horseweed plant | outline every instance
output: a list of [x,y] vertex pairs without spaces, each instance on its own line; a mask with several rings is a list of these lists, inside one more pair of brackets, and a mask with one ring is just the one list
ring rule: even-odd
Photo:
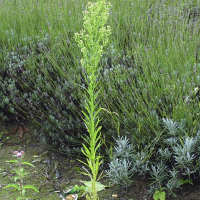
[[14,154],[17,158],[17,160],[13,160],[7,161],[5,162],[14,163],[18,164],[18,169],[15,169],[15,173],[18,175],[14,177],[14,179],[15,183],[18,179],[19,181],[19,183],[11,184],[9,184],[3,189],[8,188],[14,188],[19,191],[20,195],[20,196],[17,197],[16,200],[24,199],[28,199],[25,196],[26,189],[32,189],[36,192],[40,192],[35,187],[31,185],[27,185],[23,186],[23,178],[29,173],[25,173],[24,170],[24,168],[22,168],[22,165],[29,165],[33,167],[35,167],[30,163],[26,162],[22,162],[22,159],[25,153],[24,151],[18,152],[19,151],[15,151]]
[[75,33],[75,38],[78,43],[79,47],[81,48],[82,56],[81,62],[84,73],[84,76],[88,87],[86,90],[85,99],[86,97],[85,106],[86,111],[83,113],[85,117],[84,121],[88,132],[89,132],[89,136],[83,139],[89,144],[89,149],[84,143],[83,145],[84,149],[82,149],[83,154],[87,157],[87,163],[80,161],[90,168],[91,172],[87,171],[87,175],[91,178],[91,190],[89,194],[88,198],[93,199],[98,199],[97,193],[98,189],[96,180],[98,181],[97,177],[99,169],[101,156],[95,154],[101,145],[100,138],[101,136],[100,131],[102,126],[98,126],[100,120],[97,114],[102,110],[97,108],[98,105],[97,100],[99,92],[97,89],[98,68],[99,68],[98,64],[102,55],[103,49],[108,42],[108,38],[111,32],[110,28],[109,26],[105,27],[105,25],[109,16],[109,10],[110,4],[103,1],[99,1],[95,3],[88,3],[86,11],[84,11],[84,24],[83,22],[84,29],[79,33]]

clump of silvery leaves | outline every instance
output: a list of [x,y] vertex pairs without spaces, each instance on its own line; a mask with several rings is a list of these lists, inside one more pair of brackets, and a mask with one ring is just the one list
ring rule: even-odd
[[127,187],[136,179],[138,175],[144,177],[149,178],[151,183],[147,191],[151,194],[154,194],[156,190],[160,191],[165,190],[168,195],[176,196],[175,192],[177,188],[184,184],[192,184],[199,175],[200,161],[200,131],[196,131],[198,132],[192,136],[190,136],[184,131],[186,128],[186,123],[183,119],[180,123],[167,118],[162,118],[162,125],[164,129],[162,136],[153,146],[154,150],[149,154],[146,150],[138,152],[136,147],[130,143],[130,141],[127,137],[123,137],[116,139],[116,145],[114,151],[112,160],[109,164],[108,176],[112,184],[119,184]]
[[116,139],[116,146],[114,151],[112,160],[109,164],[109,170],[107,171],[109,179],[111,180],[112,184],[119,184],[123,186],[123,185],[127,187],[132,183],[133,179],[133,175],[136,173],[144,177],[148,172],[150,169],[148,165],[149,162],[147,158],[147,154],[144,151],[140,152],[136,152],[136,151],[133,145],[132,145],[127,137],[124,137]]

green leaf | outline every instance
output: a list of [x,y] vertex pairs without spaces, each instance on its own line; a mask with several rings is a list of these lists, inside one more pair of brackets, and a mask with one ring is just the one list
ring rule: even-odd
[[83,187],[84,186],[81,186],[75,185],[73,188],[68,190],[63,193],[63,195],[64,197],[70,194],[78,194],[81,189],[82,191]]
[[81,150],[84,154],[85,155],[88,157],[90,157],[90,153],[91,154],[88,148],[83,144],[84,149],[81,149]]
[[4,161],[10,163],[14,163],[18,164],[18,161],[16,160],[12,160],[8,161]]
[[22,187],[24,188],[22,189],[32,189],[36,192],[39,192],[39,190],[35,187],[31,185],[26,185]]
[[[86,187],[86,191],[91,191],[92,187],[92,181],[82,181]],[[96,189],[98,191],[96,192],[101,191],[107,187],[107,186],[100,183],[101,182],[96,182]]]
[[192,185],[193,185],[192,179],[191,178],[184,180],[183,178],[181,179],[180,180],[180,185],[188,184],[188,183]]
[[18,190],[20,190],[20,186],[17,184],[8,184],[8,185],[3,188],[3,189],[10,188],[14,188]]
[[19,176],[15,176],[17,177],[14,177],[14,180],[15,182],[19,179],[21,178]]
[[82,111],[82,112],[86,118],[87,119],[83,121],[90,121],[90,119],[88,115],[86,113]]
[[25,195],[26,190],[25,189],[22,189],[21,193],[22,191],[22,196],[26,196]]
[[83,161],[79,160],[78,161],[80,162],[87,166],[89,165]]
[[22,162],[22,164],[31,165],[29,166],[35,167],[35,166],[28,162]]
[[189,184],[193,185],[193,182],[191,178],[189,178],[188,181]]
[[160,190],[156,190],[155,194],[153,195],[153,199],[156,200],[165,200],[165,195],[166,195],[165,191]]
[[21,175],[22,179],[23,178],[30,173],[27,172],[23,172]]
[[81,171],[83,170],[79,167],[74,167],[73,169],[77,171],[79,173],[83,172]]
[[20,196],[16,198],[16,200],[27,199],[31,199],[31,197],[26,197],[28,196],[24,197],[20,197]]

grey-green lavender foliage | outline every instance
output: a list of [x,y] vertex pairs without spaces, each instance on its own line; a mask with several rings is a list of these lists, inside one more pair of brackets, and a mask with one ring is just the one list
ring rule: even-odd
[[[21,39],[23,41],[13,46],[11,50],[6,47],[2,49],[3,61],[3,65],[0,69],[1,74],[0,79],[0,90],[1,88],[0,96],[2,96],[3,101],[0,102],[1,118],[3,120],[13,119],[21,122],[30,120],[37,127],[39,132],[36,133],[37,137],[46,143],[52,144],[52,146],[57,148],[61,151],[71,153],[73,150],[80,153],[80,150],[78,142],[81,137],[83,129],[80,127],[84,127],[79,115],[79,109],[77,112],[77,101],[74,93],[75,89],[74,82],[71,77],[63,79],[62,77],[59,77],[57,70],[53,66],[53,64],[48,61],[46,57],[46,53],[54,50],[49,48],[50,42],[49,34],[44,32],[43,37],[36,36],[30,37],[25,37]],[[6,32],[9,38],[14,40],[15,34],[13,30],[11,30]],[[66,59],[62,53],[58,54],[56,58],[62,63],[61,59]],[[50,80],[47,75],[51,76]],[[10,114],[14,112],[14,116]],[[70,147],[74,144],[74,148]]]
[[116,145],[115,150],[113,154],[113,160],[109,164],[108,176],[112,183],[123,185],[127,187],[134,179],[134,177],[143,176],[147,175],[145,177],[152,181],[148,190],[151,195],[157,190],[162,190],[163,187],[170,194],[176,196],[175,192],[182,184],[187,183],[193,184],[195,177],[199,177],[200,161],[199,157],[200,151],[199,145],[200,143],[200,131],[198,131],[194,137],[190,137],[182,132],[182,127],[184,126],[184,122],[176,122],[168,118],[163,118],[163,124],[164,132],[158,144],[155,145],[153,155],[152,157],[148,157],[149,152],[142,151],[138,151],[137,147],[132,145],[129,140],[125,137],[118,138],[116,141]]
[[[133,145],[132,145],[129,140],[126,136],[116,139],[116,145],[114,151],[112,160],[109,164],[108,176],[113,184],[116,184],[125,185],[126,187],[130,185],[134,179],[133,174],[137,174],[144,177],[148,172],[150,170],[148,166],[149,161],[146,158],[147,154],[144,152],[137,152]],[[147,160],[144,162],[145,158]]]
[[112,182],[112,184],[118,184],[123,185],[127,187],[132,183],[131,179],[133,175],[133,169],[131,169],[131,162],[128,161],[128,159],[119,159],[117,158],[110,162],[109,167],[108,176]]

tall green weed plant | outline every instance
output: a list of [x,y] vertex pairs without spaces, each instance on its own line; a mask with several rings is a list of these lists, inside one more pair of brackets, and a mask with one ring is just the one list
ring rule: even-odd
[[109,10],[110,4],[103,1],[98,1],[95,3],[88,3],[86,10],[84,12],[84,21],[83,25],[84,29],[80,33],[76,33],[75,38],[78,44],[81,49],[82,54],[81,63],[84,75],[87,85],[85,89],[85,111],[83,111],[86,128],[89,134],[90,135],[83,139],[87,142],[83,146],[82,152],[87,158],[87,163],[81,161],[88,167],[91,172],[87,170],[86,174],[90,177],[92,186],[89,199],[98,199],[97,192],[98,191],[97,186],[99,167],[101,163],[101,156],[97,154],[101,144],[101,140],[100,139],[101,135],[100,131],[102,127],[98,125],[100,121],[99,116],[100,108],[98,108],[99,104],[98,100],[99,92],[97,88],[98,83],[99,71],[99,63],[103,52],[103,48],[107,45],[111,31],[110,27],[106,25],[109,15]]

